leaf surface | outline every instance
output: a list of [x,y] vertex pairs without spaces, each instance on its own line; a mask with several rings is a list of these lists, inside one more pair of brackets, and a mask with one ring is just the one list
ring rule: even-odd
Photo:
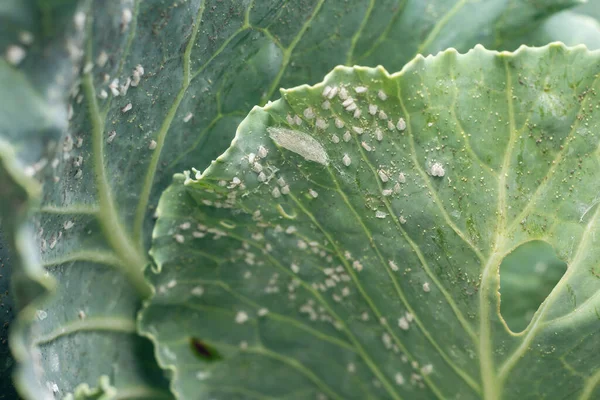
[[[477,47],[463,56],[452,50],[412,61],[398,73],[390,75],[382,68],[336,67],[322,83],[282,91],[282,99],[253,110],[241,124],[231,147],[204,172],[180,174],[160,200],[152,250],[158,273],[151,276],[156,292],[141,314],[140,327],[157,343],[159,363],[173,371],[172,391],[181,398],[202,397],[221,399],[249,398],[408,399],[515,399],[562,398],[591,399],[599,396],[598,321],[598,250],[594,239],[600,230],[597,182],[600,113],[596,110],[600,53],[555,44],[542,48],[523,48],[515,53],[497,53]],[[533,240],[546,242],[569,267],[522,332],[510,332],[500,313],[500,264],[516,247]],[[200,342],[222,355],[218,360],[201,357],[189,341]]]
[[[337,64],[364,63],[398,69],[419,52],[426,54],[452,46],[465,50],[480,42],[498,47],[519,32],[514,27],[532,28],[531,22],[576,2],[569,0],[550,0],[538,3],[521,0],[507,5],[505,1],[481,2],[440,0],[426,3],[419,1],[235,1],[199,0],[185,1],[121,1],[90,2],[75,24],[85,29],[84,49],[73,47],[84,55],[77,86],[71,93],[71,113],[51,114],[62,121],[71,116],[67,133],[62,136],[57,157],[44,157],[30,150],[43,147],[43,135],[32,136],[22,150],[30,156],[36,178],[44,184],[43,197],[35,219],[36,241],[27,245],[39,249],[41,262],[31,261],[30,267],[42,265],[50,276],[55,278],[57,295],[37,305],[35,312],[24,314],[13,336],[34,350],[27,359],[20,358],[25,370],[36,371],[35,385],[22,385],[24,397],[44,398],[32,389],[39,387],[62,393],[72,392],[81,382],[93,386],[101,375],[109,375],[117,392],[169,397],[164,379],[157,369],[148,342],[135,334],[135,315],[143,299],[149,292],[141,272],[149,262],[146,252],[158,196],[171,181],[173,173],[192,166],[203,168],[227,147],[239,123],[251,107],[276,97],[278,87],[316,81]],[[28,294],[45,276],[39,273],[20,287]],[[35,119],[19,115],[21,130]]]

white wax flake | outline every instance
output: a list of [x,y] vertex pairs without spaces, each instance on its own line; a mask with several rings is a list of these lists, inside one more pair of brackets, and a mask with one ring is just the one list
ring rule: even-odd
[[428,293],[432,290],[431,289],[428,282],[424,282],[426,283],[423,283],[422,287],[424,292]]
[[379,119],[383,120],[387,120],[388,118],[387,114],[382,110],[380,110],[378,115]]
[[361,141],[361,146],[368,152],[372,151],[372,149],[370,145],[363,141],[362,143]]
[[81,310],[79,310],[78,313],[78,318],[83,320],[84,319],[86,318],[86,314],[85,311]]
[[325,120],[321,118],[317,118],[316,122],[315,124],[317,128],[321,130],[325,130],[328,126],[328,125]]
[[333,86],[329,92],[328,92],[326,97],[329,99],[333,99],[338,93],[339,89],[337,86]]
[[108,96],[108,94],[106,90],[103,89],[99,91],[98,97],[101,99],[106,99]]
[[430,175],[434,176],[435,177],[442,177],[445,175],[445,171],[441,163],[435,163],[431,166],[430,171]]
[[363,267],[363,265],[359,262],[361,261],[355,260],[352,265],[352,266],[355,270],[359,272],[362,271]]
[[322,94],[323,97],[327,97],[330,93],[332,89],[332,87],[328,86],[326,86],[323,91]]
[[11,45],[7,47],[5,53],[5,57],[8,63],[14,66],[18,65],[22,62],[26,55],[26,51],[22,47],[15,45]]
[[183,235],[179,234],[174,234],[173,237],[178,243],[184,243],[185,241],[185,237]]
[[107,53],[105,52],[107,51],[102,50],[99,54],[96,59],[96,65],[101,68],[103,68],[106,64],[109,58]]
[[383,139],[383,133],[381,129],[380,128],[376,128],[375,133],[376,139],[381,142]]
[[281,196],[281,192],[280,192],[279,188],[275,187],[272,191],[271,193],[274,198],[279,198]]
[[236,315],[235,318],[235,322],[239,324],[243,324],[249,320],[247,313],[243,311],[239,311]]
[[148,146],[148,149],[152,150],[156,149],[157,145],[157,142],[155,140],[151,140]]
[[268,151],[263,145],[259,146],[257,153],[260,158],[263,158],[267,157],[268,153]]
[[340,142],[340,140],[338,136],[334,134],[331,137],[331,141],[336,144]]
[[189,111],[183,119],[184,122],[186,123],[190,121],[194,115],[190,112]]
[[64,229],[67,230],[71,229],[74,225],[73,221],[69,220],[67,221],[63,224]]
[[329,110],[331,106],[331,103],[327,100],[325,101],[321,104],[321,108],[324,110]]
[[402,374],[400,373],[396,373],[395,376],[395,381],[397,385],[403,385],[405,382],[405,380]]
[[271,138],[280,146],[297,154],[310,161],[313,161],[325,165],[329,163],[327,154],[323,146],[315,139],[311,136],[301,131],[279,128],[269,127],[267,130]]
[[403,131],[405,130],[407,126],[405,121],[404,118],[400,118],[397,124],[396,123],[396,127],[399,131]]
[[47,312],[43,310],[37,310],[36,313],[36,315],[39,320],[43,320],[47,318]]
[[297,274],[298,273],[300,269],[298,265],[294,263],[292,263],[290,267],[292,271],[293,272]]
[[287,228],[286,227],[285,233],[288,234],[292,234],[296,232],[297,230],[297,228],[296,227],[292,225]]
[[120,112],[125,113],[129,111],[132,109],[132,103],[129,103],[120,110],[122,111]]
[[399,172],[398,178],[398,182],[403,184],[406,183],[406,178],[405,174],[401,172],[400,174]]
[[196,286],[191,290],[191,294],[198,297],[202,296],[204,293],[204,288],[201,286]]
[[19,41],[23,44],[27,46],[28,46],[32,44],[34,40],[34,37],[32,33],[28,31],[21,31],[19,34]]
[[407,221],[405,217],[401,215],[400,217],[399,215],[399,219],[398,217],[400,223],[403,224],[405,224]]
[[191,225],[191,223],[189,222],[185,222],[181,224],[180,223],[179,228],[182,230],[186,230],[190,229]]
[[399,270],[399,268],[398,266],[394,261],[390,260],[388,262],[389,267],[394,271],[395,271],[395,272]]
[[78,169],[75,174],[74,177],[77,179],[81,178],[83,173],[81,169]]
[[376,210],[376,215],[375,213],[376,218],[383,219],[387,217],[387,213],[378,210],[377,212]]
[[309,189],[309,193],[311,197],[316,198],[318,197],[318,193],[314,190],[313,189]]
[[337,118],[335,120],[335,125],[338,129],[342,129],[345,125],[343,121],[341,119]]
[[266,316],[269,312],[270,311],[266,308],[260,308],[257,313],[258,316],[262,317]]
[[131,78],[128,77],[125,83],[120,85],[119,88],[119,93],[121,96],[125,96],[126,95],[131,83]]
[[431,123],[430,121],[427,125],[428,127],[432,127],[433,125],[432,121]]
[[370,320],[369,319],[369,316],[368,311],[367,313],[366,311],[361,314],[361,320],[366,321]]
[[351,159],[349,155],[345,153],[342,160],[344,165],[347,167],[351,165]]
[[307,119],[313,119],[315,116],[314,110],[310,107],[307,107],[303,112],[304,117]]
[[369,114],[373,115],[373,116],[377,113],[378,107],[378,106],[373,104],[369,104],[368,106],[368,110]]
[[352,138],[350,132],[348,131],[346,131],[343,136],[343,140],[346,142],[349,142],[351,139]]
[[365,93],[367,92],[367,88],[363,86],[358,86],[354,88],[355,92],[359,94]]
[[117,132],[113,130],[114,131],[109,132],[107,139],[107,143],[112,143],[116,136]]
[[427,364],[421,368],[421,372],[425,377],[433,372],[433,367],[431,364]]
[[355,132],[360,135],[364,133],[364,129],[360,127],[354,126],[353,125],[352,130]]
[[410,326],[409,323],[409,322],[404,316],[398,319],[398,326],[403,330],[408,330]]
[[383,101],[385,101],[387,99],[387,95],[383,90],[379,90],[378,93],[378,97]]
[[348,92],[346,88],[342,87],[339,92],[339,97],[341,100],[345,100],[349,97]]
[[379,177],[383,183],[385,183],[389,181],[389,178],[387,174],[384,170],[380,169],[378,172]]
[[84,12],[80,11],[79,11],[74,14],[73,20],[77,30],[81,31],[83,30],[85,26],[86,16]]

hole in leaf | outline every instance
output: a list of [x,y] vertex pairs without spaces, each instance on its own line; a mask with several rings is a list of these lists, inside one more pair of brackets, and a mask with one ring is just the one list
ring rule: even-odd
[[212,347],[201,340],[197,338],[192,337],[190,340],[190,345],[193,353],[198,357],[203,360],[208,361],[216,361],[221,359],[221,357],[217,350]]
[[567,264],[558,257],[553,247],[545,241],[537,240],[522,244],[505,257],[500,266],[500,290],[501,298],[500,311],[509,328],[514,332],[519,332],[525,329],[531,320],[534,314],[541,304],[561,278],[567,269]]

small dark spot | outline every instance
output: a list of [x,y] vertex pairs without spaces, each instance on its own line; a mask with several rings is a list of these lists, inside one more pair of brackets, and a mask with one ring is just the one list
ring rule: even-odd
[[206,361],[216,361],[222,358],[217,350],[205,343],[201,340],[197,338],[192,337],[190,340],[190,345],[192,350],[195,355],[202,359]]

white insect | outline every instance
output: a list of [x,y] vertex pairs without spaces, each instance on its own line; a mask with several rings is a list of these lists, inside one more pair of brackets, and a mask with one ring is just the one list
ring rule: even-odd
[[424,292],[429,293],[431,289],[428,282],[424,282],[426,283],[423,283],[422,287]]
[[361,94],[367,92],[367,88],[363,86],[357,86],[359,87],[355,87],[354,89],[356,93]]
[[268,153],[268,151],[263,145],[259,146],[257,153],[260,158],[263,158],[267,157]]
[[309,195],[310,193],[311,197],[316,198],[318,197],[318,193],[314,190],[313,189],[309,189]]
[[398,326],[403,330],[408,330],[410,326],[409,323],[409,321],[405,318],[407,317],[401,317],[398,321]]
[[337,118],[335,120],[335,125],[338,129],[342,129],[345,125],[343,121],[341,119]]
[[243,311],[239,311],[236,315],[235,318],[235,322],[239,324],[243,324],[249,320],[247,313]]
[[186,123],[190,121],[194,115],[190,112],[189,111],[183,119],[184,122]]
[[120,112],[125,113],[129,111],[132,109],[132,103],[129,103],[120,110],[122,111]]
[[157,145],[157,142],[155,140],[151,140],[148,146],[149,149],[152,150],[156,149]]
[[399,269],[398,265],[394,262],[394,261],[390,260],[389,259],[388,264],[393,271],[398,271]]
[[396,126],[396,127],[399,131],[403,131],[405,130],[407,126],[405,121],[404,118],[400,118]]
[[107,139],[107,143],[112,143],[116,136],[117,132],[114,130],[110,132],[109,133]]
[[304,117],[308,119],[313,119],[315,116],[314,110],[310,107],[307,107],[303,112]]
[[387,99],[387,95],[383,90],[379,90],[378,93],[378,97],[383,101],[385,101]]
[[361,146],[368,152],[372,151],[372,149],[370,145],[363,141],[362,143],[361,141]]
[[349,131],[346,131],[343,136],[343,140],[346,142],[349,142],[351,139],[351,135]]
[[19,65],[22,62],[26,55],[26,51],[22,47],[15,45],[11,45],[6,48],[5,57],[8,62],[9,63],[15,66]]
[[360,135],[364,133],[364,129],[360,127],[354,126],[353,125],[352,130],[355,132]]
[[376,218],[383,219],[387,217],[387,213],[378,210],[377,212],[376,210]]
[[378,174],[382,182],[386,183],[387,181],[388,183],[389,178],[385,171],[380,169],[379,171],[378,169]]
[[374,115],[377,113],[378,107],[378,106],[373,104],[369,104],[368,108],[369,112],[369,114]]
[[351,165],[351,159],[349,155],[345,153],[342,160],[344,165],[347,167]]

